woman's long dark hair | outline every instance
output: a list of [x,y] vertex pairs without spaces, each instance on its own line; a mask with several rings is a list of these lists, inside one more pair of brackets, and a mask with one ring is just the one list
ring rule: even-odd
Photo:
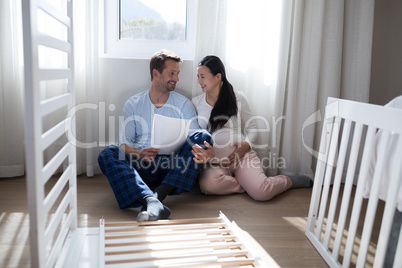
[[236,100],[236,96],[234,92],[233,87],[227,79],[226,75],[225,68],[221,60],[216,56],[206,56],[199,62],[198,66],[206,66],[214,76],[220,73],[221,75],[222,87],[219,94],[218,98],[211,112],[208,124],[207,130],[211,133],[224,126],[231,116],[236,115],[238,110]]

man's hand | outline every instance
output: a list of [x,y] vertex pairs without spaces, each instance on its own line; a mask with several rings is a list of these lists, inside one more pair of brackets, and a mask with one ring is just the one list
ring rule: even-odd
[[159,149],[151,147],[145,147],[144,149],[140,150],[139,157],[141,159],[142,159],[147,162],[152,162],[158,154],[159,153]]
[[121,144],[123,145],[120,145],[120,148],[128,154],[135,158],[136,159],[140,160],[142,159],[147,162],[153,162],[156,156],[159,152],[159,149],[151,147],[147,147],[141,150],[135,149],[125,144]]
[[205,163],[209,162],[211,159],[215,157],[213,150],[213,148],[208,142],[204,141],[204,146],[205,144],[206,149],[203,148],[197,144],[195,144],[192,148],[192,154],[194,155],[193,159],[197,164]]

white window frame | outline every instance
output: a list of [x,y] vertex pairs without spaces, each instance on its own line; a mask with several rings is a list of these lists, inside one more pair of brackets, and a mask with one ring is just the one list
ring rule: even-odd
[[181,42],[179,41],[153,40],[131,40],[129,39],[119,40],[119,25],[120,21],[119,14],[119,0],[103,0],[100,9],[100,21],[99,25],[100,33],[100,54],[104,57],[119,58],[148,59],[156,52],[162,49],[166,49],[178,54],[184,60],[194,60],[195,50],[195,46],[196,12],[196,1],[192,0],[187,0],[186,29],[186,40]]

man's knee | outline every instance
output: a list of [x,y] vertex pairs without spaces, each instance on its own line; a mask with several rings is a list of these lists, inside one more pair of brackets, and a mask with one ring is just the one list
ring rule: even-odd
[[204,141],[208,142],[209,144],[213,145],[213,142],[211,134],[208,131],[201,129],[199,130],[198,130],[191,135],[189,137],[189,141],[191,145],[197,144],[203,147],[205,147],[204,145]]
[[98,163],[101,165],[106,161],[115,157],[116,155],[117,157],[120,153],[120,149],[119,147],[114,145],[109,145],[111,146],[108,146],[103,149],[98,156]]

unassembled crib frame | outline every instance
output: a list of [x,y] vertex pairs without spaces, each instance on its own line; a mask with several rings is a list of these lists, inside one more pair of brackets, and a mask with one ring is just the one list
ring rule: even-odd
[[103,219],[100,220],[99,237],[99,267],[212,267],[277,267],[276,263],[258,246],[254,240],[247,236],[234,222],[230,222],[222,212],[219,217],[213,218],[184,219],[172,220],[163,220],[152,222],[108,222]]
[[[396,151],[396,159],[402,159],[402,110],[376,105],[338,99],[328,98],[319,151],[317,155],[318,160],[309,212],[306,233],[308,238],[330,267],[347,267],[356,265],[356,267],[382,267],[386,258],[388,244],[402,178],[402,164],[397,166],[391,166],[389,172],[391,178],[386,178],[382,175],[385,164],[388,159],[386,149],[376,152],[376,137],[380,130],[386,141],[391,134],[399,136]],[[364,200],[364,194],[372,162],[375,154],[377,159],[374,170],[372,186],[368,200]],[[380,204],[384,205],[383,201],[379,201],[379,191],[381,184],[385,179],[389,179],[390,186],[388,190],[383,213]],[[400,231],[393,267],[402,267],[402,231]],[[371,237],[374,232],[379,232],[379,239],[373,244]],[[375,219],[381,220],[381,226],[374,225]]]

